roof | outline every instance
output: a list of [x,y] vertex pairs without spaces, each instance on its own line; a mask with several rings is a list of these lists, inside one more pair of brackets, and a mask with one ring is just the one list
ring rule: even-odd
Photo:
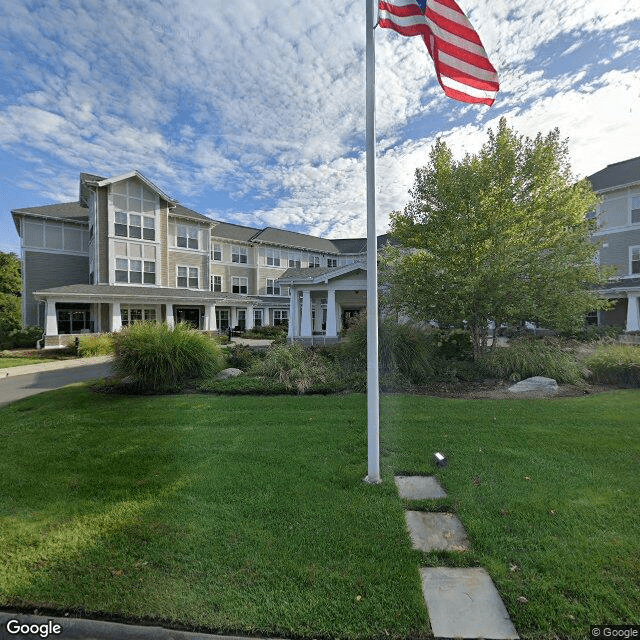
[[170,302],[178,300],[193,302],[218,302],[222,301],[239,302],[246,304],[257,302],[258,298],[254,296],[241,296],[236,294],[205,291],[201,290],[179,289],[171,288],[99,284],[95,285],[83,284],[74,284],[33,291],[34,296],[42,298],[59,296],[64,297],[68,296],[94,298],[142,298],[149,303],[159,300]]
[[358,261],[337,267],[288,268],[278,279],[279,282],[284,282],[293,284],[316,283],[347,274],[356,271],[366,271],[366,263]]
[[[331,241],[336,247],[340,253],[347,254],[355,254],[366,253],[367,249],[367,238],[341,239],[331,239]],[[381,249],[389,243],[395,243],[386,233],[381,235],[377,236],[377,248]]]
[[169,213],[173,216],[184,218],[215,224],[215,221],[208,217],[184,206],[176,203]]
[[299,249],[303,249],[325,253],[337,254],[339,252],[336,246],[330,240],[310,235],[270,227],[266,227],[253,238],[253,242],[274,244]]
[[591,182],[594,191],[599,192],[636,183],[640,183],[640,157],[637,157],[610,165],[586,178]]
[[216,223],[215,229],[212,234],[212,237],[222,238],[231,240],[235,240],[249,243],[256,234],[260,233],[260,229],[238,225],[221,221],[215,221]]
[[18,215],[28,215],[80,222],[88,223],[88,209],[84,207],[78,202],[66,203],[29,207],[13,210],[11,214]]
[[[138,171],[134,170],[121,175],[106,179],[98,180],[94,183],[99,187],[102,187],[135,177],[142,181],[147,187],[154,191],[163,199],[172,204],[178,203],[177,201],[166,194],[156,185]],[[86,179],[87,184],[91,182]]]

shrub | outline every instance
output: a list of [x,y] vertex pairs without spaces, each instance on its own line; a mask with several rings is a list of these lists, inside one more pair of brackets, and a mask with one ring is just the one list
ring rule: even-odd
[[473,359],[473,341],[470,331],[458,328],[449,330],[438,330],[437,334],[439,337],[437,355],[446,360],[469,360]]
[[10,331],[0,337],[0,349],[31,349],[36,348],[37,341],[41,339],[43,335],[43,329],[39,327],[28,327],[23,329]]
[[577,357],[573,351],[562,348],[559,343],[547,340],[532,338],[522,338],[513,342],[507,347],[497,347],[477,361],[478,371],[488,377],[516,381],[535,376],[543,376],[553,378],[559,383],[578,384],[584,381],[587,372],[581,365]]
[[589,377],[592,382],[603,384],[620,385],[640,387],[640,346],[626,345],[604,345],[596,348],[594,353],[586,357],[584,361],[589,370]]
[[113,353],[113,337],[109,334],[102,334],[98,336],[79,336],[78,341],[77,352],[80,357],[88,357],[104,355],[109,355]]
[[244,337],[256,339],[281,339],[287,336],[288,329],[287,325],[264,325],[259,327],[255,327],[245,332]]
[[114,371],[120,376],[129,378],[132,385],[142,391],[169,392],[181,388],[184,382],[211,376],[222,369],[224,365],[224,358],[218,343],[183,323],[177,324],[173,329],[162,323],[148,323],[143,322],[130,325],[114,336]]
[[250,368],[255,360],[260,357],[259,353],[249,346],[237,343],[227,350],[227,366],[237,368],[246,371]]
[[287,345],[273,344],[266,353],[264,359],[254,362],[249,373],[255,376],[274,379],[285,385],[288,390],[296,390],[300,393],[304,393],[316,385],[327,384],[331,377],[325,360],[314,351],[305,349],[302,345],[297,344]]

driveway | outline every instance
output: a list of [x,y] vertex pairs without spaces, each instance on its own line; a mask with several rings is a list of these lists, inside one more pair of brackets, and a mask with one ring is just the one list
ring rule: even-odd
[[0,407],[16,400],[46,391],[56,389],[71,384],[97,378],[107,377],[111,371],[111,356],[101,356],[97,357],[78,359],[12,367],[0,369]]

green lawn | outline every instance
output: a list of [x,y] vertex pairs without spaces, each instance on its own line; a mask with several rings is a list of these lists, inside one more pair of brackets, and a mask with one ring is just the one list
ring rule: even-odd
[[33,364],[37,364],[42,362],[42,358],[18,357],[0,357],[0,368],[14,367],[17,366]]
[[[256,397],[174,396],[145,398],[102,396],[76,386],[0,408],[0,555],[0,604],[114,613],[218,631],[314,638],[416,638],[430,635],[418,577],[419,565],[484,566],[491,574],[522,638],[583,638],[591,623],[640,623],[639,546],[640,392],[624,391],[576,399],[501,401],[469,401],[397,395],[381,398],[382,486],[366,486],[366,405],[364,396]],[[450,497],[419,508],[455,511],[470,534],[471,550],[461,555],[412,551],[404,523],[404,508],[391,479],[394,473],[433,473],[431,454],[438,449],[448,455],[451,466],[436,473]]]

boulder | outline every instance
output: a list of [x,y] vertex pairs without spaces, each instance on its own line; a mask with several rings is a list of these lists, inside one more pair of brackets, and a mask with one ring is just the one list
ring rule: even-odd
[[558,391],[558,385],[555,379],[539,376],[535,376],[521,381],[508,388],[508,391],[515,394],[527,393],[541,395],[555,395]]
[[217,374],[216,378],[221,380],[239,376],[243,371],[239,369],[235,368],[228,368],[221,371]]

